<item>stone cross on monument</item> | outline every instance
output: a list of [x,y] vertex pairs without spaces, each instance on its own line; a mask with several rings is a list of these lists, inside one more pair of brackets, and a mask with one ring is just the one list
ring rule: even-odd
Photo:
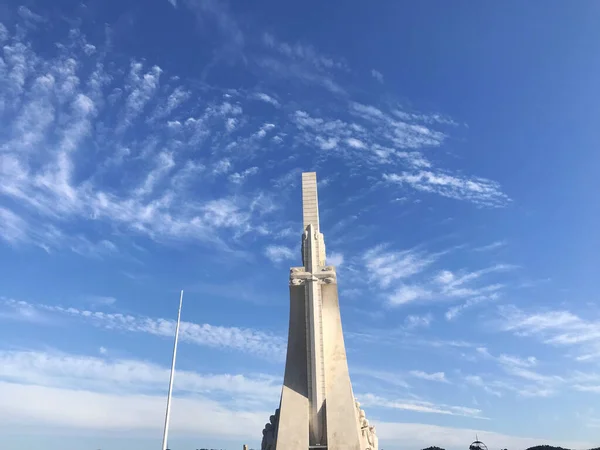
[[374,428],[370,426],[360,405],[354,398],[349,374],[343,337],[338,297],[336,271],[333,266],[327,266],[324,238],[320,231],[316,173],[302,173],[302,200],[303,204],[302,267],[293,267],[290,271],[290,314],[288,344],[284,380],[279,409],[271,417],[263,432],[262,450],[302,450],[317,449],[340,450],[377,450],[377,439]]

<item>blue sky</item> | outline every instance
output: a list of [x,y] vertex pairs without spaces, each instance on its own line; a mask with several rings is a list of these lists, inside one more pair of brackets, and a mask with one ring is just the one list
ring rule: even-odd
[[465,447],[478,435],[491,448],[524,448],[542,442],[583,449],[600,443],[600,312],[597,301],[599,255],[600,83],[600,5],[590,2],[449,2],[302,2],[232,2],[177,0],[4,3],[0,8],[0,432],[7,447],[142,449],[159,445],[179,289],[185,289],[181,341],[173,407],[171,448],[259,446],[262,427],[279,403],[288,319],[288,269],[300,263],[299,246],[301,233],[300,172],[317,171],[322,223],[330,263],[337,266],[346,345],[355,394],[376,426],[382,448]]

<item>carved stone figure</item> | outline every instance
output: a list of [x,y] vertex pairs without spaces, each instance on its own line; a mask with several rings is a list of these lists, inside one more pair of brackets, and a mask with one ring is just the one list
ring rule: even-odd
[[357,411],[359,426],[366,446],[365,450],[378,450],[378,439],[377,439],[375,427],[370,425],[366,417],[365,411],[360,408],[360,404],[355,398],[355,404]]
[[275,410],[275,414],[270,416],[269,421],[265,426],[262,433],[263,437],[261,445],[261,450],[275,450],[275,446],[279,419],[279,409]]

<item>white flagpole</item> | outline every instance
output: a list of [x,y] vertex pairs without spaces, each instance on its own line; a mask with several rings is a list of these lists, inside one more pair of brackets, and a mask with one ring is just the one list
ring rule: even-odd
[[175,335],[174,346],[170,376],[168,394],[166,410],[164,431],[163,435],[162,450],[166,450],[167,448],[168,433],[169,429],[170,412],[172,393],[173,384],[176,360],[177,347],[178,343],[178,339],[180,324],[183,294],[183,290],[181,290],[180,299],[177,322]]

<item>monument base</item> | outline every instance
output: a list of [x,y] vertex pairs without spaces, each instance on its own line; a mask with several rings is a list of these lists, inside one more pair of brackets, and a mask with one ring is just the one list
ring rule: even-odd
[[[370,426],[368,421],[365,416],[365,412],[360,407],[360,403],[355,400],[355,407],[359,419],[356,426],[360,429],[360,443],[358,448],[362,450],[378,450],[378,439],[373,426]],[[265,426],[262,432],[263,436],[261,444],[261,450],[276,450],[276,443],[279,423],[280,409],[278,408],[273,415],[270,416],[270,421]],[[304,443],[297,443],[298,447],[290,447],[293,448],[310,448],[309,445],[300,447]],[[333,447],[325,446],[322,449],[329,449],[333,450]]]
[[323,267],[331,279],[320,286],[321,295],[323,333],[323,357],[325,368],[325,390],[328,396],[324,407],[326,440],[322,447],[313,447],[309,439],[309,415],[308,380],[307,315],[305,297],[305,286],[291,284],[290,289],[290,314],[288,344],[285,373],[279,409],[270,418],[263,431],[263,439],[261,450],[302,450],[312,448],[320,448],[330,450],[378,450],[378,444],[374,427],[370,425],[358,401],[354,398],[347,363],[334,267]]

